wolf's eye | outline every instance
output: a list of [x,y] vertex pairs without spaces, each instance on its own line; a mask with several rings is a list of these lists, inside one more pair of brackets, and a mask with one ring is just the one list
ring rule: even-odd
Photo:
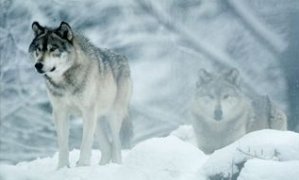
[[50,52],[54,52],[57,48],[53,47],[49,49]]
[[41,49],[40,48],[36,48],[35,53],[34,51],[35,56],[39,56],[39,55],[41,51]]

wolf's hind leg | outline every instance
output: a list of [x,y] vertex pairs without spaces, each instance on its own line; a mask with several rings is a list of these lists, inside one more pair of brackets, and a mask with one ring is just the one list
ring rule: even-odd
[[121,144],[119,135],[120,131],[120,130],[122,123],[123,118],[118,113],[114,113],[109,116],[109,124],[111,129],[112,141],[112,162],[117,163],[122,163],[121,150]]
[[111,158],[111,143],[109,141],[108,135],[106,134],[107,132],[104,128],[102,123],[100,119],[99,119],[97,123],[97,127],[95,135],[98,142],[100,146],[101,154],[101,159],[99,164],[102,165],[104,165],[110,162]]
[[132,83],[130,78],[130,74],[128,69],[128,65],[127,67],[122,68],[122,73],[121,71],[117,79],[117,92],[114,104],[110,113],[109,112],[108,121],[110,126],[112,137],[112,162],[118,163],[122,163],[121,150],[120,131],[124,118],[127,117],[128,113],[128,108],[131,97],[132,89]]

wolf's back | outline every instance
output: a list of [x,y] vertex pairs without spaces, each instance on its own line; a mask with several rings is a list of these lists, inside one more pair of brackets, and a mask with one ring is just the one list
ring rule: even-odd
[[281,130],[286,130],[287,128],[287,117],[284,112],[279,109],[270,99],[268,96],[258,96],[252,99],[252,104],[254,112],[254,119],[255,119],[249,127],[249,131],[251,131],[263,129],[267,128]]
[[98,49],[98,54],[104,66],[104,70],[111,69],[112,73],[116,80],[117,80],[121,77],[130,77],[130,71],[128,61],[126,57],[118,54],[108,49]]
[[130,71],[128,61],[126,57],[118,54],[115,52],[109,49],[101,49],[92,44],[86,37],[81,34],[77,32],[75,34],[76,43],[77,42],[81,49],[90,59],[99,61],[98,62],[98,63],[100,71],[105,71],[101,73],[105,73],[110,70],[111,70],[116,80],[121,76],[124,77],[130,77]]

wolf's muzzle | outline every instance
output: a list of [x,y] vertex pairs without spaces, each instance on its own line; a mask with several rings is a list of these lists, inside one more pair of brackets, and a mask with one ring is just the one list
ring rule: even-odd
[[216,109],[214,112],[214,119],[218,121],[222,120],[223,114],[222,110],[220,109]]
[[43,69],[43,64],[41,63],[36,63],[35,66],[36,70],[40,73],[43,73],[42,67]]

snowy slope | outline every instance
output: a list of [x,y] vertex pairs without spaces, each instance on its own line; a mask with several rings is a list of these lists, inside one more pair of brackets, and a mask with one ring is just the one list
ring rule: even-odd
[[166,180],[171,179],[179,179],[195,173],[205,160],[206,156],[194,146],[180,140],[177,137],[171,136],[164,138],[157,138],[151,139],[139,144],[129,152],[123,152],[124,156],[124,161],[123,165],[111,164],[103,166],[96,165],[99,161],[100,155],[99,151],[94,150],[92,154],[92,165],[89,167],[75,167],[79,154],[79,150],[73,150],[70,154],[71,168],[65,168],[60,170],[56,170],[57,154],[52,157],[39,159],[29,162],[22,162],[14,166],[8,165],[1,165],[0,170],[0,180],[21,180],[25,179],[36,180],[66,180],[91,180],[98,179],[113,180],[124,179],[137,180],[162,179]]
[[[229,177],[231,172],[237,173],[239,180],[281,180],[282,178],[290,180],[297,180],[299,176],[299,134],[294,132],[270,130],[263,130],[251,133],[245,136],[238,141],[217,151],[209,156],[204,154],[192,144],[188,142],[188,138],[184,141],[179,139],[187,134],[192,135],[192,128],[185,126],[168,137],[162,138],[153,138],[138,144],[131,150],[127,151],[123,151],[124,157],[124,162],[122,165],[110,164],[103,166],[96,165],[100,157],[100,152],[96,150],[93,151],[92,158],[92,165],[87,167],[75,167],[75,163],[79,155],[79,151],[74,149],[71,153],[71,168],[64,168],[56,171],[57,154],[51,157],[36,160],[29,162],[22,162],[15,165],[1,165],[0,170],[0,180],[21,180],[25,179],[32,180],[95,180],[99,179],[112,180],[189,180],[206,180],[210,177],[216,176]],[[233,163],[245,162],[244,167],[239,173],[238,168]],[[251,152],[240,152],[237,148],[249,147]]]

